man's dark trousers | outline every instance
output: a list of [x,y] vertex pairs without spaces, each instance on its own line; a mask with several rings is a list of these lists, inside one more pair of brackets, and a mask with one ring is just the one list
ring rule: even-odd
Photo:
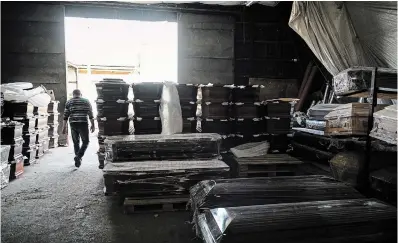
[[[89,142],[89,132],[88,123],[84,122],[72,122],[74,123],[70,123],[72,139],[74,144],[74,148],[75,156],[82,158],[88,146]],[[82,141],[82,145],[80,148],[80,137]]]

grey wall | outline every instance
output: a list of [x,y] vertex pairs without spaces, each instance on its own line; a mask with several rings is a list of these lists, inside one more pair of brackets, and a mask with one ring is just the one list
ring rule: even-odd
[[234,21],[233,17],[209,15],[181,13],[178,17],[178,82],[192,84],[205,84],[209,83],[220,84],[234,84]]
[[64,6],[58,5],[31,3],[1,2],[1,32],[2,36],[1,49],[1,80],[3,83],[12,82],[31,82],[36,86],[43,85],[48,89],[54,90],[56,99],[60,101],[60,108],[64,106],[66,99],[66,72],[65,49],[64,24]]

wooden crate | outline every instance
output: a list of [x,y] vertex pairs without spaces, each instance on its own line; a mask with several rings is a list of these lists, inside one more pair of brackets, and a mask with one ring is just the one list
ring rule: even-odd
[[300,175],[301,173],[299,166],[305,163],[287,154],[268,154],[265,156],[254,157],[244,158],[235,158],[236,162],[238,165],[238,177],[259,177],[282,176],[287,176]]
[[161,212],[182,211],[187,210],[187,205],[189,198],[188,194],[187,196],[172,197],[166,198],[151,197],[145,198],[128,198],[130,197],[125,198],[123,206],[124,206],[124,212],[128,214],[130,213]]

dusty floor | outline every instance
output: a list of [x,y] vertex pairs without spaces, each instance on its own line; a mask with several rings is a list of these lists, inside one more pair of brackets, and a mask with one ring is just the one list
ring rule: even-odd
[[41,159],[39,163],[25,168],[25,174],[20,178],[11,182],[8,186],[1,191],[1,242],[20,243],[26,242],[33,243],[39,242],[43,243],[50,242],[54,243],[73,242],[112,242],[123,243],[127,242],[144,243],[184,243],[195,242],[192,227],[189,223],[190,217],[188,212],[160,213],[156,215],[152,213],[144,214],[125,215],[118,201],[103,195],[103,184],[102,171],[98,169],[98,161],[95,153],[98,147],[96,138],[92,135],[90,145],[83,160],[82,166],[78,169],[74,167],[72,147],[53,149]]

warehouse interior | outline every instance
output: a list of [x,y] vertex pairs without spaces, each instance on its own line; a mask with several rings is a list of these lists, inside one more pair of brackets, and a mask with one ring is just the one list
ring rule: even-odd
[[[1,242],[174,242],[234,243],[253,242],[397,242],[397,55],[397,2],[220,1],[182,2],[107,1],[62,1],[58,2],[1,2],[1,41]],[[83,156],[74,150],[71,104],[77,99],[91,105],[96,130],[88,134],[90,142]],[[83,125],[89,127],[91,116],[87,111]],[[63,129],[65,120],[70,123]]]

